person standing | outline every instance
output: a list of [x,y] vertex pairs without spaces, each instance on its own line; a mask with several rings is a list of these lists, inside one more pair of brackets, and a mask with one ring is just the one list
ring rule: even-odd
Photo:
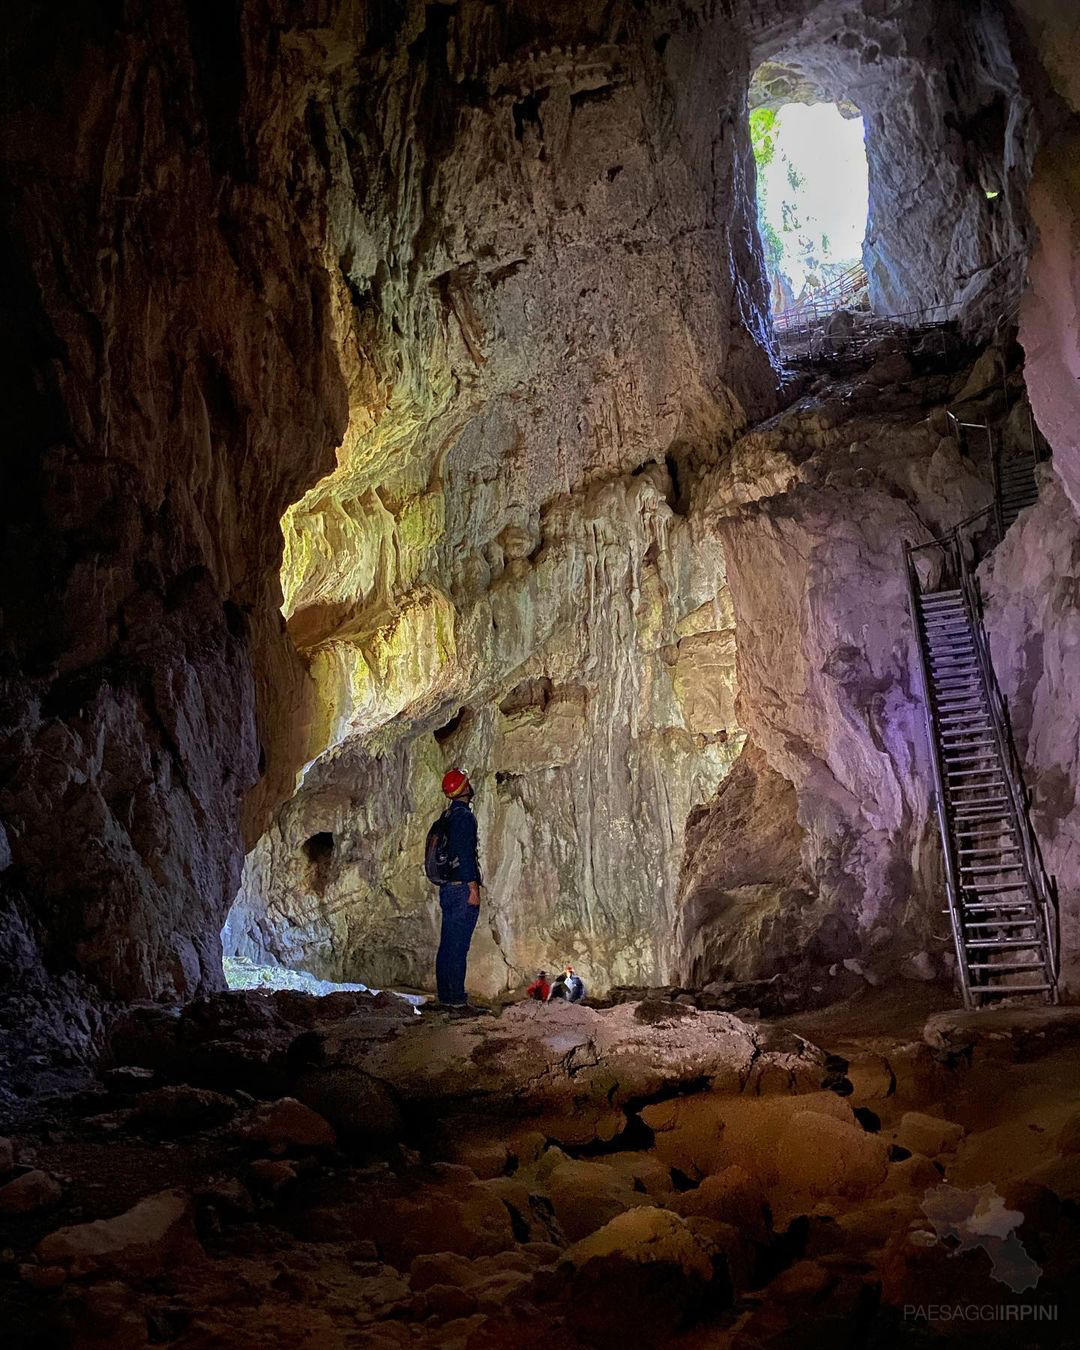
[[472,807],[474,792],[467,775],[453,767],[442,778],[442,791],[451,801],[429,830],[425,858],[425,870],[429,880],[438,885],[442,916],[440,942],[436,959],[436,985],[440,1005],[461,1015],[474,1012],[467,1003],[465,984],[468,952],[479,914],[482,877],[478,859],[478,830]]

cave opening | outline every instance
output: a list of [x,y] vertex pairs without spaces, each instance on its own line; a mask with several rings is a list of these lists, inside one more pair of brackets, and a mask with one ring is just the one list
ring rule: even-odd
[[846,287],[848,301],[865,301],[866,283],[861,262],[868,221],[868,170],[863,119],[856,106],[848,102],[769,102],[750,109],[749,126],[756,171],[756,218],[767,275],[771,313],[777,315],[804,304],[820,292]]

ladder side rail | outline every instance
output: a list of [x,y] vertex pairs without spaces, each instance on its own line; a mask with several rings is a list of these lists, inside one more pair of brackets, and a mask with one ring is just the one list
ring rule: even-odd
[[987,423],[986,431],[990,464],[991,468],[995,523],[999,543],[1004,539],[1005,532],[1000,465],[1000,442],[994,435],[991,427]]
[[990,713],[991,730],[997,746],[1012,814],[1020,842],[1026,876],[1042,914],[1044,939],[1046,944],[1047,980],[1051,987],[1051,1000],[1057,1000],[1057,930],[1059,915],[1056,900],[1056,890],[1046,871],[1039,844],[1030,820],[1028,797],[1022,766],[1013,738],[1006,705],[994,672],[987,635],[982,622],[982,607],[979,589],[960,547],[958,551],[961,587],[970,618],[975,654]]
[[943,851],[947,902],[964,1007],[971,1008],[974,1004],[964,944],[958,880],[959,872],[954,851],[952,827],[948,815],[938,739],[931,699],[931,684],[926,651],[926,640],[918,602],[919,589],[913,555],[916,547],[905,543],[904,553],[909,605],[914,631],[917,660],[923,692],[923,709],[934,784],[934,805]]

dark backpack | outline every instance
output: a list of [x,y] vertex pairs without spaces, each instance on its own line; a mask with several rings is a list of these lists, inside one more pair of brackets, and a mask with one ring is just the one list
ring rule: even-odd
[[426,840],[424,869],[428,880],[434,884],[444,884],[452,881],[449,847],[449,826],[448,813],[444,812],[430,827]]

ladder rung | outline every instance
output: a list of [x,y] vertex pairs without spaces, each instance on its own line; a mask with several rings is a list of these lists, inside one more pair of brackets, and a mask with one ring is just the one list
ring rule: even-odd
[[[1029,908],[1029,902],[1025,901],[1011,902],[1003,901],[999,903],[964,903],[963,908],[963,913],[988,913],[992,911],[1015,911]],[[1035,918],[1027,918],[1022,921],[1028,923],[1035,922]],[[941,911],[945,914],[949,911]]]
[[1037,922],[1036,915],[1026,919],[969,921],[962,920],[964,927],[969,928],[987,929],[1000,928],[1029,927]]
[[971,856],[1000,856],[1005,853],[1020,852],[1020,847],[1017,843],[1003,847],[985,848],[963,848],[959,849],[960,856],[968,855]]
[[[1025,881],[979,888],[971,885],[963,887],[966,894],[978,897],[993,897],[1011,892],[1028,891],[1028,883]],[[1027,905],[1030,901],[1026,899],[1021,902],[1004,900],[1000,902],[990,898],[967,903],[985,903],[994,907],[1001,906],[1015,909],[1019,904]]]
[[[989,775],[1001,775],[1000,765],[996,764],[990,767],[978,769],[961,769],[954,772],[947,772],[945,776],[947,781],[955,781],[960,779],[985,777]],[[1004,780],[1000,777],[995,777],[992,783],[971,783],[961,786],[959,790],[966,790],[970,788],[979,788],[999,785],[1004,786]]]
[[1041,949],[1041,937],[1037,935],[1029,939],[1005,939],[999,940],[985,939],[963,940],[965,948],[971,950],[1022,950],[1036,948]]
[[986,970],[992,972],[1002,973],[1010,971],[1036,970],[1045,968],[1042,960],[1035,962],[1009,962],[995,963],[991,962],[979,963],[968,963],[968,970]]
[[1041,984],[1010,986],[1006,985],[992,986],[978,986],[973,988],[971,992],[983,995],[1019,995],[1028,993],[1043,992],[1050,990],[1053,986],[1048,983],[1039,983]]
[[960,871],[962,875],[992,875],[1001,873],[1025,870],[1023,863],[1018,862],[1014,864],[991,865],[971,864],[961,864]]

